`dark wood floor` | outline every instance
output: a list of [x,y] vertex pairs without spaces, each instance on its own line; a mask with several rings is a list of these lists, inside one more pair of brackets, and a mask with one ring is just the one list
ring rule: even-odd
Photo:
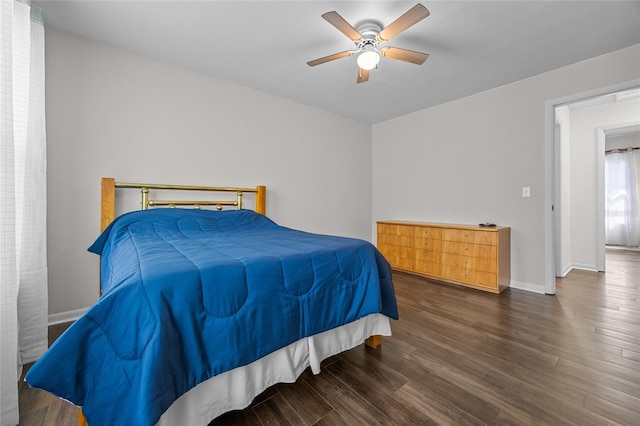
[[[548,296],[511,289],[498,296],[436,283],[398,273],[394,277],[401,319],[392,323],[393,337],[385,338],[381,348],[373,350],[361,346],[325,361],[322,373],[316,376],[307,371],[293,384],[276,385],[266,391],[246,410],[225,414],[211,425],[244,424],[256,425],[429,424],[508,424],[513,425],[550,424],[600,425],[611,424],[640,425],[640,252],[607,251],[607,274],[575,270],[557,282],[557,296]],[[75,409],[43,392],[27,388],[22,384],[20,388],[21,425],[73,425],[76,421]],[[51,328],[52,339],[58,336],[62,327]]]

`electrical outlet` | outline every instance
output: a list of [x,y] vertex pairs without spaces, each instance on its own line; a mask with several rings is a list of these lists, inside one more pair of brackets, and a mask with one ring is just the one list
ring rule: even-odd
[[522,187],[522,197],[530,197],[530,187]]

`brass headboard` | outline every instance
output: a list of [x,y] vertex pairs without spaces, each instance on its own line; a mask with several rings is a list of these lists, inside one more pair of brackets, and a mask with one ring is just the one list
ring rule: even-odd
[[[115,182],[115,179],[103,177],[101,181],[101,232],[115,219],[115,188],[136,188],[141,190],[141,205],[142,209],[147,209],[151,206],[192,206],[196,208],[207,205],[214,206],[219,210],[226,206],[234,206],[238,209],[242,208],[243,193],[256,193],[255,208],[256,212],[264,215],[266,212],[266,186],[259,186],[252,188],[228,187],[194,186],[184,185],[151,184]],[[203,201],[169,200],[149,199],[149,191],[150,189],[165,190],[192,191],[201,191],[225,193],[236,193],[236,200],[229,200],[217,201],[207,200]]]

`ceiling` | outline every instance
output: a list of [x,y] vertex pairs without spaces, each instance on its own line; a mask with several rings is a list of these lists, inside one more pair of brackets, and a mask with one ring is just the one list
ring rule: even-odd
[[367,83],[356,84],[357,67],[355,55],[313,67],[306,65],[307,61],[354,48],[354,43],[320,16],[325,12],[336,11],[354,26],[364,19],[374,19],[386,26],[413,6],[417,2],[388,1],[82,1],[33,0],[44,12],[46,26],[66,31],[194,70],[212,76],[360,121],[373,124],[525,78],[635,44],[640,43],[640,1],[454,1],[421,1],[432,14],[393,39],[387,45],[428,53],[430,57],[422,66],[383,57]]

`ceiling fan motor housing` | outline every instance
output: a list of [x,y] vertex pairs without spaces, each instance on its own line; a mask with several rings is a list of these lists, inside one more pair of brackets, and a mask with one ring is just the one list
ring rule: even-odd
[[380,32],[383,28],[382,24],[377,21],[373,20],[366,20],[362,21],[355,26],[356,31],[362,36],[362,40],[357,43],[358,49],[362,51],[368,50],[367,47],[371,47],[376,51],[378,42],[376,37]]

